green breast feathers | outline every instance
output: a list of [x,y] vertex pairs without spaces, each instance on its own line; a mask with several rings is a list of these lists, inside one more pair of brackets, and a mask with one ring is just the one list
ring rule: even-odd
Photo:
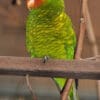
[[72,59],[74,54],[74,49],[76,42],[75,33],[72,27],[72,24],[70,19],[69,16],[66,15],[64,11],[60,11],[56,12],[48,10],[42,9],[38,9],[34,10],[30,10],[26,26],[26,43],[27,49],[31,56],[32,57],[40,57],[40,58],[45,56],[49,56],[50,58],[63,59]]

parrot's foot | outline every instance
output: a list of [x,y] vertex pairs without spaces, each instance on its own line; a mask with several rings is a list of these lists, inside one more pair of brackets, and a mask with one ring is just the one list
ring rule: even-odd
[[49,57],[48,56],[44,56],[43,61],[43,63],[46,63],[48,61]]

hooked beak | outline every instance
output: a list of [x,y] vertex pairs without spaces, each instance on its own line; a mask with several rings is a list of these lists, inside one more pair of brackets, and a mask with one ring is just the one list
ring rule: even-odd
[[29,9],[34,8],[35,0],[27,0],[27,8]]

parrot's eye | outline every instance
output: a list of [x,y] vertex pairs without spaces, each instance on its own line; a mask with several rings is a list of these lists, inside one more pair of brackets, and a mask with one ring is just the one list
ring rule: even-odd
[[40,4],[42,4],[44,0],[27,0],[27,8],[29,9],[36,8],[40,6],[42,5]]

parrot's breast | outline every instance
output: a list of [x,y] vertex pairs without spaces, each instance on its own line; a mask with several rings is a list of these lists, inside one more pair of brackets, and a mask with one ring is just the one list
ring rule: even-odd
[[[74,31],[69,28],[70,20],[68,16],[63,12],[57,16],[55,16],[51,18],[50,19],[48,15],[47,18],[45,16],[41,15],[36,16],[36,17],[31,14],[29,15],[27,23],[26,34],[26,43],[27,49],[31,56],[33,57],[37,57],[42,58],[40,57],[48,56],[52,58],[61,59],[66,59],[67,57],[66,52],[66,48],[65,50],[66,46],[67,46],[74,43],[73,37]],[[70,35],[69,33],[70,31]]]

